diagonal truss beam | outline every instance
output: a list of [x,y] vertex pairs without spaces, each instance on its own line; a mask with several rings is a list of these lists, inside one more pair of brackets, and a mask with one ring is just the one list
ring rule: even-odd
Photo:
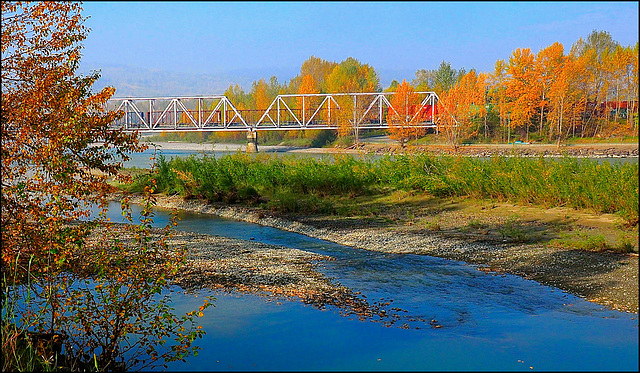
[[[395,92],[378,92],[374,93],[341,93],[289,94],[277,95],[265,111],[249,110],[260,114],[254,123],[249,123],[229,99],[223,95],[184,97],[128,98],[115,98],[107,101],[107,109],[122,110],[125,114],[122,118],[113,123],[112,127],[123,127],[127,131],[233,131],[317,129],[338,129],[338,124],[331,119],[337,118],[337,112],[350,109],[339,106],[338,97],[353,99],[352,113],[346,113],[343,118],[353,118],[349,122],[355,129],[374,128],[388,128],[386,113],[393,112],[397,115],[398,111],[387,97],[395,95]],[[410,121],[414,126],[435,127],[434,118],[436,104],[440,98],[433,92],[413,92],[417,95],[425,95]],[[289,103],[293,99],[300,99],[302,108],[296,108]],[[431,118],[425,121],[421,115],[427,109],[431,109]],[[327,120],[320,119],[319,114],[323,109],[327,110]],[[143,102],[148,102],[148,111],[141,110]]]

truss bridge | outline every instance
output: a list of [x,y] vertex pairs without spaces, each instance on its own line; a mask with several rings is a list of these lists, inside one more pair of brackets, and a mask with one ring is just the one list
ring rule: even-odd
[[106,110],[122,110],[125,114],[111,125],[113,129],[122,128],[126,131],[153,132],[204,131],[247,131],[251,132],[273,130],[335,129],[347,127],[353,128],[357,132],[363,129],[388,129],[392,118],[402,118],[403,126],[416,127],[435,127],[436,104],[439,97],[433,92],[413,92],[412,101],[420,104],[396,106],[392,105],[394,92],[375,93],[288,94],[278,95],[266,109],[252,109],[240,108],[223,95],[192,97],[116,98],[110,99],[106,105]]

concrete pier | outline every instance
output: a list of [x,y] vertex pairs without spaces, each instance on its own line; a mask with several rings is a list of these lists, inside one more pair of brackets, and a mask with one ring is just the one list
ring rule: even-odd
[[246,152],[249,153],[257,153],[258,151],[257,135],[257,131],[249,131],[247,134],[247,145]]

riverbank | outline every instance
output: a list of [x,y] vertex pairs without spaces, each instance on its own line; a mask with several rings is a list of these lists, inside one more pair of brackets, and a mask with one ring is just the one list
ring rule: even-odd
[[[214,205],[195,200],[184,200],[178,196],[165,196],[157,195],[157,207],[203,213],[270,226],[357,248],[384,252],[425,255],[466,262],[477,266],[478,270],[496,274],[509,273],[562,289],[592,302],[621,311],[638,313],[638,253],[626,254],[610,252],[594,252],[533,243],[495,242],[441,234],[413,224],[387,222],[383,224],[368,219],[340,218],[325,216],[279,216],[265,210],[225,205]],[[200,268],[210,268],[212,272],[196,269],[192,272],[196,282],[210,283],[210,286],[250,291],[260,290],[273,292],[268,283],[260,283],[260,276],[255,277],[258,283],[255,288],[253,282],[228,285],[225,279],[237,272],[246,274],[248,270],[231,266],[229,274],[220,276],[220,272],[216,272],[214,262],[207,262]],[[290,255],[283,251],[280,263],[289,262],[296,273],[308,273],[291,287],[288,295],[294,295],[304,284],[317,282],[317,278],[309,275],[309,267],[303,271],[297,271],[293,265],[317,260],[298,255]],[[320,292],[316,299],[322,304],[326,299],[339,298],[334,296],[342,291],[342,305],[359,301],[349,291],[326,288],[322,285],[311,290]],[[235,257],[236,263],[242,263],[241,255],[255,255],[243,248],[257,246],[252,241],[243,241],[235,250],[225,251]],[[269,268],[274,261],[268,256],[258,255],[251,268]],[[215,251],[222,238],[216,238],[209,242],[209,250]],[[193,266],[203,254],[196,251],[195,257],[188,262]],[[361,305],[356,304],[348,307],[358,310],[362,309]],[[131,202],[137,202],[139,197],[134,197]],[[269,270],[277,270],[277,265]]]
[[[450,155],[454,154],[470,156],[485,157],[505,155],[512,155],[534,157],[540,156],[549,157],[559,157],[564,156],[598,158],[639,158],[639,145],[635,143],[595,143],[562,145],[558,146],[554,144],[474,144],[462,145],[455,149],[449,145],[437,144],[419,145],[404,147],[391,143],[372,143],[362,142],[356,145],[346,147],[306,148],[280,145],[258,146],[259,152],[274,153],[303,153],[336,154],[342,153],[355,154],[399,154],[411,152],[419,152]],[[222,152],[246,151],[246,145],[242,144],[167,142],[155,142],[160,149],[172,150]]]

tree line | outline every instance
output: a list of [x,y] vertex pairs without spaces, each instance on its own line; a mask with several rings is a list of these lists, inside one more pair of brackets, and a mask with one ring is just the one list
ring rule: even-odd
[[[455,146],[464,141],[499,142],[523,141],[560,142],[572,137],[595,138],[638,135],[638,43],[624,47],[614,40],[608,32],[595,30],[586,39],[580,38],[567,51],[561,43],[556,42],[534,53],[530,48],[518,48],[506,59],[496,60],[493,72],[482,72],[454,68],[444,60],[437,69],[416,71],[415,76],[410,82],[393,80],[389,86],[383,89],[378,73],[372,66],[350,57],[339,63],[312,56],[302,63],[299,74],[287,82],[280,83],[276,77],[254,81],[249,92],[245,92],[239,85],[232,85],[223,93],[241,110],[265,111],[278,94],[369,92],[397,92],[391,102],[394,107],[399,107],[412,117],[419,108],[415,91],[435,91],[439,97],[436,120],[437,131]],[[390,112],[388,116],[390,136],[402,142],[425,135],[425,129],[412,126],[406,117]],[[340,127],[339,137],[353,136],[351,118],[347,114],[336,119]],[[338,101],[343,113],[352,112],[353,104],[346,96]],[[302,108],[302,98],[290,105],[297,110]],[[302,136],[302,131],[294,131],[286,136]],[[319,102],[307,101],[308,107]],[[229,134],[226,136],[243,136],[243,134]]]

